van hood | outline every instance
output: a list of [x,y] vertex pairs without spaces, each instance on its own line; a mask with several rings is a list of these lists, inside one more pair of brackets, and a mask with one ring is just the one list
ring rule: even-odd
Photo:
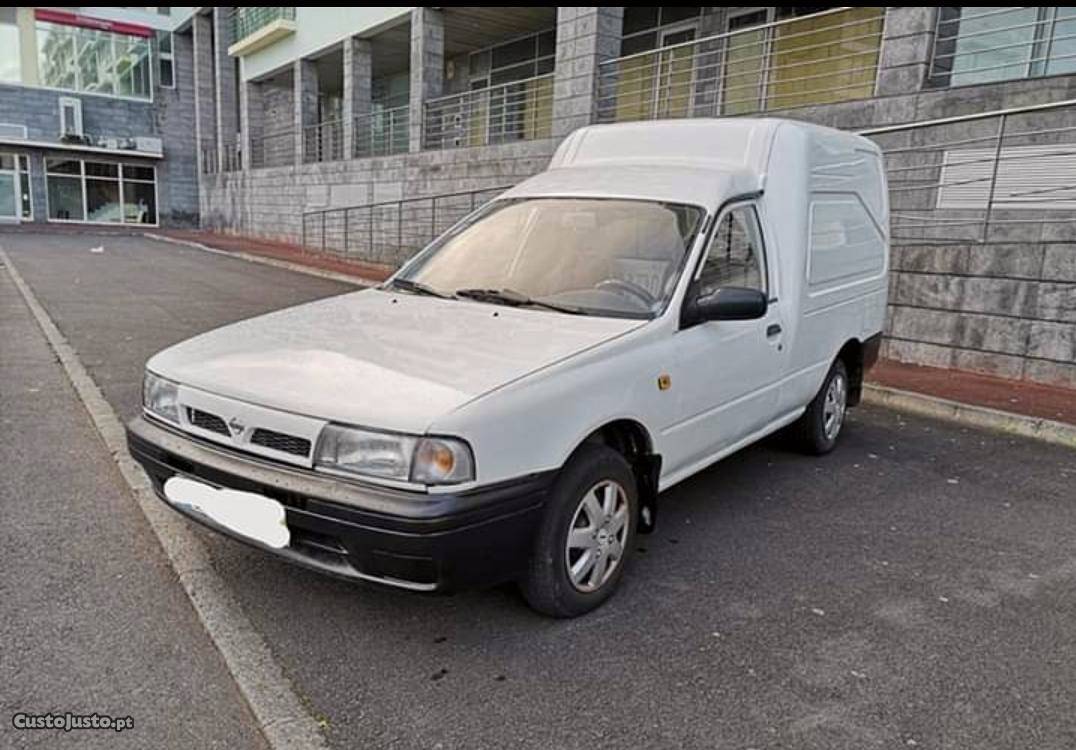
[[422,434],[435,419],[500,386],[643,325],[647,321],[581,316],[376,290],[364,290],[271,313],[205,333],[164,350],[150,359],[146,367],[156,374],[194,388],[262,406],[333,421]]

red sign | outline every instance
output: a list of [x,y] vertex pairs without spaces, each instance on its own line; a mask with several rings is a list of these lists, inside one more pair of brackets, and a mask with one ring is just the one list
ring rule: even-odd
[[154,30],[145,26],[130,23],[100,19],[64,11],[52,10],[37,8],[34,15],[37,20],[78,27],[95,29],[120,34],[150,38],[154,36]]

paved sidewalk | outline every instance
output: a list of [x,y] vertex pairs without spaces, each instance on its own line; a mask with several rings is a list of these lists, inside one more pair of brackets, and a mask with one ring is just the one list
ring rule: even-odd
[[[261,748],[266,746],[246,705],[201,624],[64,373],[7,273],[0,267],[0,428],[7,437],[0,442],[0,586],[4,614],[0,620],[1,746],[15,748]],[[118,734],[112,731],[14,730],[12,720],[14,713],[68,712],[133,718],[133,728]]]
[[1013,380],[964,371],[928,367],[882,360],[868,373],[868,379],[876,384],[1012,413],[1076,425],[1076,389]]
[[391,267],[373,263],[341,258],[331,254],[314,251],[300,245],[243,236],[232,235],[200,230],[163,229],[150,233],[183,241],[194,242],[227,252],[240,252],[298,264],[322,270],[340,273],[370,281],[383,281],[395,270]]

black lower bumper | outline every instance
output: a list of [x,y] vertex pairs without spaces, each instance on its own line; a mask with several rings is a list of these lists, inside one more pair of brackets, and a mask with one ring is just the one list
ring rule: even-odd
[[[372,487],[254,458],[200,441],[139,416],[127,425],[129,453],[144,467],[158,496],[174,509],[215,530],[321,572],[419,591],[443,591],[494,584],[517,577],[526,565],[548,491],[556,472],[548,472],[459,494],[436,495]],[[282,549],[273,549],[223,527],[190,507],[175,505],[164,496],[163,485],[172,476],[187,477],[217,487],[254,492],[281,502],[292,541]]]

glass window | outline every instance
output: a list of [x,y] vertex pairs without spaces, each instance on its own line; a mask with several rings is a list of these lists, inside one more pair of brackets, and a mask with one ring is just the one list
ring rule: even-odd
[[1053,23],[1045,54],[1040,55],[1045,58],[1044,68],[1033,71],[1037,74],[1055,75],[1076,72],[1076,7],[1054,7],[1048,9],[1053,17]]
[[46,172],[51,173],[81,175],[81,161],[72,159],[56,159],[48,158],[46,161]]
[[158,56],[159,64],[158,68],[159,76],[159,85],[168,88],[175,88],[174,72],[173,35],[171,32],[158,32],[157,38],[158,42]]
[[87,177],[95,177],[118,178],[119,174],[119,165],[112,163],[85,162],[85,173]]
[[730,210],[723,216],[714,233],[699,275],[700,291],[705,294],[722,287],[741,287],[766,291],[763,244],[754,206],[742,206]]
[[18,184],[16,168],[17,161],[15,154],[0,153],[0,219],[13,219],[19,217],[19,201]]
[[123,186],[124,208],[124,223],[157,224],[157,216],[155,188],[153,183],[125,182]]
[[29,160],[27,156],[22,155],[18,157],[19,168],[20,188],[22,207],[22,218],[27,220],[32,219],[33,214],[32,207],[32,198],[30,180]]
[[18,27],[13,24],[0,21],[0,81],[13,82],[17,83],[21,81],[19,34]]
[[1036,31],[1037,7],[1018,8],[999,13],[996,7],[962,7],[960,17],[947,28],[957,32],[952,62],[951,86],[1025,77],[1028,73]]
[[124,164],[122,168],[123,170],[123,178],[126,180],[136,180],[153,182],[155,179],[155,170],[151,167],[142,167]]
[[87,220],[93,222],[117,223],[121,221],[123,216],[120,200],[120,185],[119,180],[86,179],[86,190]]
[[623,34],[628,35],[655,28],[659,25],[659,7],[626,6],[624,10],[623,23]]
[[47,175],[48,218],[55,220],[74,221],[84,221],[82,185],[82,179],[78,177]]
[[546,198],[496,201],[451,234],[432,245],[402,277],[448,293],[466,289],[509,290],[549,304],[565,305],[587,313],[649,319],[660,312],[669,300],[703,213],[697,207],[640,200]]
[[527,61],[533,60],[537,55],[536,36],[529,36],[519,40],[497,46],[492,49],[492,68],[504,67]]
[[932,63],[930,82],[933,86],[963,85],[1076,72],[1076,7],[971,7],[940,7],[934,56]]
[[106,162],[55,159],[46,159],[46,177],[50,219],[68,221],[85,221],[99,223],[126,223],[157,224],[155,168]]
[[39,21],[36,25],[37,51],[41,84],[48,87],[85,92],[122,95],[145,99],[150,99],[150,43],[146,38],[93,29]]

